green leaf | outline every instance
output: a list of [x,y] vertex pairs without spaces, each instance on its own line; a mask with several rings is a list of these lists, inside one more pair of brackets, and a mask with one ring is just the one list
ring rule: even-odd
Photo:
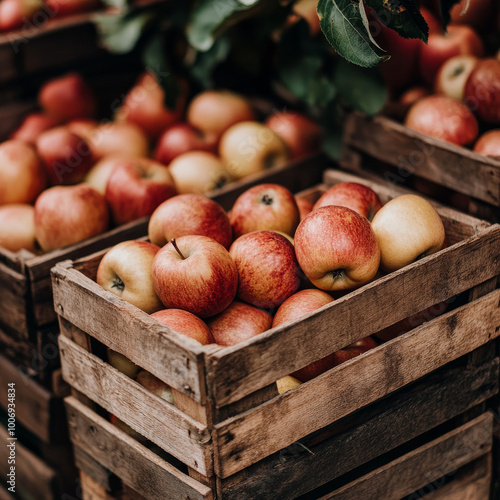
[[[439,4],[441,16],[443,23],[443,29],[446,29],[450,21],[450,15],[449,13],[452,7],[456,4],[460,2],[460,0],[440,0]],[[472,1],[474,0],[469,0]]]
[[365,67],[373,67],[390,57],[376,44],[370,34],[364,11],[363,0],[319,0],[317,9],[320,20],[320,26],[328,41],[341,56],[352,63]]
[[353,65],[344,60],[340,59],[335,72],[334,82],[340,95],[351,107],[368,115],[372,116],[379,112],[385,104],[388,96],[386,87],[378,71],[373,69],[360,68],[359,66]]
[[109,51],[113,53],[122,54],[130,52],[133,49],[140,38],[146,26],[152,18],[152,13],[147,12],[136,14],[131,14],[125,13],[116,15],[102,14],[93,17],[93,21],[99,34],[101,45]]
[[104,5],[108,7],[115,8],[121,11],[129,10],[130,8],[130,0],[103,0]]
[[153,35],[144,48],[142,55],[142,59],[146,70],[153,75],[158,83],[162,86],[165,91],[165,105],[172,110],[176,109],[176,105],[180,94],[180,90],[177,78],[172,73],[167,54],[165,41],[163,33],[158,31]]
[[401,0],[397,1],[391,0],[367,0],[367,4],[375,10],[380,21],[387,27],[396,31],[402,38],[417,38],[427,42],[429,29],[425,20],[420,13],[415,0]]
[[212,75],[215,68],[218,64],[226,60],[231,48],[231,42],[229,38],[224,36],[218,38],[209,50],[204,52],[198,52],[194,64],[191,65],[190,70],[193,77],[203,89],[213,87],[214,84]]
[[189,43],[195,48],[201,51],[206,51],[210,49],[214,42],[216,32],[229,23],[236,14],[249,10],[262,0],[200,0],[193,8],[187,28],[187,35]]

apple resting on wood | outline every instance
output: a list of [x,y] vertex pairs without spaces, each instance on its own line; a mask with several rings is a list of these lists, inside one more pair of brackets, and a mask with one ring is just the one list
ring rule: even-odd
[[32,252],[36,252],[36,246],[34,222],[34,209],[32,205],[26,204],[8,204],[6,205],[0,205],[0,246],[14,252],[24,249],[28,250]]
[[208,326],[199,318],[193,314],[187,311],[179,309],[164,309],[150,315],[162,324],[181,334],[185,335],[199,342],[203,345],[209,344],[214,342],[214,339]]

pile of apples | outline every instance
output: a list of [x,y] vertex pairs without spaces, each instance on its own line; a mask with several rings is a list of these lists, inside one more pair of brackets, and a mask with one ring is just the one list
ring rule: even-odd
[[[335,298],[369,282],[383,273],[392,272],[440,249],[445,245],[445,230],[440,216],[430,203],[422,197],[410,194],[397,197],[383,205],[375,192],[363,184],[347,182],[333,185],[314,204],[303,198],[297,198],[285,187],[275,184],[261,184],[248,189],[237,199],[229,214],[213,200],[198,194],[177,195],[162,203],[154,212],[149,223],[149,241],[126,241],[114,246],[105,254],[98,267],[96,281],[105,289],[145,311],[162,324],[203,344],[216,343],[222,346],[232,346],[270,329],[295,320],[332,302]],[[301,369],[278,382],[279,390],[283,391],[309,380],[323,372],[388,340],[443,312],[446,304],[440,304],[347,347]],[[136,375],[138,368],[120,354],[110,352],[109,362],[124,373]],[[166,391],[165,384],[151,376],[145,386],[150,387],[150,382]]]
[[[421,9],[429,27],[428,45],[416,40],[400,40],[401,55],[397,50],[392,62],[382,64],[381,68],[389,84],[396,93],[403,91],[398,102],[410,106],[404,122],[409,128],[433,137],[461,146],[471,146],[474,152],[487,156],[500,157],[500,47],[496,47],[498,52],[487,53],[481,34],[491,26],[497,6],[490,0],[463,0],[450,11],[452,21],[444,34],[441,24],[433,12],[425,7]],[[415,85],[416,80],[422,83]]]
[[112,226],[124,224],[149,215],[164,201],[176,194],[209,192],[227,183],[317,152],[320,148],[321,130],[315,122],[300,113],[284,111],[271,114],[265,124],[257,121],[256,113],[247,98],[225,90],[211,90],[197,94],[188,104],[186,85],[175,111],[165,107],[165,92],[150,73],[143,73],[130,91],[110,105],[115,119],[97,121],[98,103],[93,91],[80,75],[73,73],[47,82],[40,90],[38,98],[41,112],[28,115],[10,139],[0,144],[0,245],[14,252],[23,248],[33,252],[48,251],[68,246],[102,233]]

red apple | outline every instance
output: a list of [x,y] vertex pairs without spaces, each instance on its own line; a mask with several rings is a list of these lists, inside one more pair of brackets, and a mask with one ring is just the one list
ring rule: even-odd
[[109,364],[124,374],[133,379],[141,369],[136,364],[131,361],[125,356],[119,353],[108,348],[107,351],[107,357]]
[[52,11],[56,12],[58,17],[62,17],[90,11],[98,9],[102,5],[100,0],[45,0],[46,4]]
[[242,235],[234,241],[230,248],[230,254],[236,264],[239,276],[238,295],[240,299],[257,307],[268,308],[273,308],[278,306],[297,291],[300,285],[300,269],[295,256],[294,247],[284,236],[272,231],[256,231]]
[[205,151],[191,151],[178,156],[169,164],[169,170],[174,180],[179,193],[194,193],[201,194],[208,193],[223,186],[229,182],[230,176],[220,158],[213,154]]
[[454,56],[467,54],[479,57],[483,55],[484,50],[482,41],[480,37],[471,27],[463,25],[449,25],[446,33],[430,33],[428,40],[428,44],[421,44],[419,59],[420,75],[429,83],[433,82],[436,75],[441,65],[447,60]]
[[88,142],[91,142],[92,134],[95,129],[100,126],[98,122],[90,118],[76,118],[66,123],[67,129],[72,133],[80,137]]
[[376,212],[382,207],[382,203],[376,193],[370,188],[362,184],[351,182],[342,182],[331,187],[318,199],[313,208],[314,210],[324,206],[333,205],[343,206],[350,208],[371,221]]
[[[370,350],[370,347],[358,346],[353,347],[348,347],[340,350],[334,353],[333,360],[333,365],[336,366],[348,361],[353,358]],[[377,344],[374,342],[375,346]]]
[[301,197],[295,196],[295,201],[296,201],[300,216],[300,220],[303,220],[313,209],[314,204],[309,200],[305,198]]
[[34,210],[33,206],[26,204],[19,204],[14,204],[0,205],[0,246],[14,252],[24,249],[34,252],[36,251],[34,220]]
[[279,136],[285,143],[290,151],[291,159],[300,159],[311,155],[320,151],[321,147],[321,138],[322,134],[321,129],[315,121],[308,117],[298,112],[292,112],[284,111],[273,114],[266,120],[265,124]]
[[0,3],[0,32],[5,31],[9,31],[23,26],[23,23],[29,22],[31,27],[31,20],[36,12],[42,9],[44,4],[41,0],[2,0]]
[[44,84],[39,93],[38,98],[40,105],[46,112],[57,120],[68,121],[77,118],[90,118],[96,115],[97,109],[97,103],[94,95],[91,89],[79,74],[75,73],[70,74],[51,80]]
[[148,242],[132,240],[122,242],[112,247],[103,257],[98,267],[96,279],[97,283],[106,290],[118,296],[149,314],[164,308],[154,290],[151,272],[153,260],[159,250],[158,246]]
[[85,183],[73,186],[56,186],[46,190],[37,199],[35,205],[35,234],[37,240],[44,251],[49,251],[77,243],[83,240],[99,234],[107,230],[109,223],[108,209],[105,198]]
[[193,314],[187,311],[179,309],[163,309],[151,315],[154,318],[162,324],[181,334],[185,335],[199,342],[203,345],[206,345],[214,342],[214,339],[208,326],[199,318]]
[[470,55],[458,55],[450,58],[442,64],[438,72],[434,81],[434,92],[443,94],[461,101],[464,99],[465,89],[466,82],[473,69],[479,60],[476,56]]
[[479,154],[487,156],[495,157],[500,160],[500,129],[495,130],[491,130],[481,135],[475,144],[473,151]]
[[11,135],[11,139],[21,140],[27,143],[34,145],[40,134],[58,125],[58,121],[48,115],[41,113],[32,113],[27,115],[17,130]]
[[443,30],[442,25],[436,16],[435,13],[424,6],[421,6],[419,10],[421,14],[424,18],[429,28],[429,34],[434,33],[442,33]]
[[104,157],[92,166],[92,167],[86,175],[84,181],[90,185],[100,193],[105,196],[107,184],[112,173],[117,166],[127,161],[126,156],[111,155]]
[[293,235],[300,221],[300,213],[293,194],[285,187],[275,184],[260,184],[247,190],[238,197],[231,210],[229,219],[232,225],[234,237],[237,238],[243,234],[255,231],[265,230],[278,231],[294,236]]
[[0,205],[11,203],[29,203],[33,201],[46,186],[46,175],[39,159],[33,147],[28,144],[18,140],[9,140],[0,144]]
[[126,223],[152,214],[161,203],[176,194],[174,182],[168,168],[152,160],[145,158],[129,159],[115,167],[110,176],[107,184],[105,196],[110,206],[113,219],[117,225]]
[[377,272],[380,260],[380,251],[376,236],[368,220],[349,208],[338,206],[325,206],[312,211],[299,225],[295,234],[295,249],[299,265],[311,282],[318,288],[329,291],[334,290],[344,290],[358,287],[372,280]]
[[333,353],[296,371],[290,375],[303,383],[308,381],[327,371],[336,366],[336,353]]
[[207,90],[197,95],[191,102],[187,110],[187,122],[193,127],[203,133],[209,143],[217,144],[223,132],[236,123],[255,119],[255,114],[250,104],[246,98],[237,94],[228,91],[212,90]]
[[36,142],[37,151],[43,161],[45,167],[49,178],[53,185],[62,184],[66,185],[81,182],[94,163],[94,159],[90,148],[87,142],[78,136],[72,133],[65,127],[61,126],[43,132],[38,138]]
[[455,99],[441,95],[432,95],[416,102],[410,109],[405,120],[405,125],[410,128],[419,132],[441,140],[455,144],[460,146],[472,143],[476,138],[478,134],[478,123],[473,113],[463,104]]
[[487,27],[491,22],[493,12],[493,8],[492,0],[462,0],[453,6],[450,11],[450,16],[453,23],[469,25],[478,29]]
[[422,98],[431,94],[428,88],[421,86],[416,86],[410,88],[401,94],[398,100],[399,103],[405,105],[411,105],[413,104]]
[[268,127],[255,121],[244,121],[232,126],[223,133],[219,145],[219,154],[230,175],[238,179],[275,167],[282,166],[289,162],[289,151],[283,140]]
[[493,58],[489,58],[478,62],[472,71],[466,83],[464,103],[478,116],[487,123],[496,124],[500,124],[500,60]]
[[212,153],[216,153],[216,144],[212,142],[207,141],[206,137],[198,130],[186,123],[176,123],[165,130],[160,137],[156,145],[154,156],[157,161],[167,165],[176,157],[184,153],[192,151],[206,151]]
[[348,345],[346,348],[343,349],[358,348],[371,349],[377,347],[378,345],[376,341],[370,336],[368,336],[360,339],[352,344]]
[[148,233],[150,241],[162,247],[173,238],[189,235],[200,235],[212,238],[228,249],[232,241],[232,231],[228,216],[222,207],[214,201],[202,195],[192,194],[184,194],[175,196],[164,202],[154,211],[149,222]]
[[238,301],[234,301],[231,305],[222,312],[212,318],[208,321],[208,325],[214,337],[216,343],[223,346],[231,346],[261,333],[271,328],[272,320],[272,316],[266,311]]
[[180,120],[184,105],[186,89],[181,86],[181,93],[175,110],[168,109],[165,104],[165,92],[154,76],[149,73],[144,73],[127,95],[122,106],[118,111],[116,117],[118,121],[124,121],[135,124],[143,130],[150,139],[157,139],[163,131],[175,123]]
[[141,370],[136,377],[136,381],[141,385],[150,391],[157,396],[163,399],[169,403],[174,405],[174,397],[171,388],[166,384],[162,381],[150,373],[145,370]]
[[203,318],[213,316],[223,311],[235,298],[238,282],[238,274],[237,267],[227,251],[221,244],[206,236],[191,235],[180,237],[164,246],[158,253],[153,262],[152,272],[154,287],[159,297],[167,308],[174,308],[183,309]]

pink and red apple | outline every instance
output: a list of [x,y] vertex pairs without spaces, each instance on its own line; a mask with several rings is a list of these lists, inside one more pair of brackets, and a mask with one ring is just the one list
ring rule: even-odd
[[164,309],[150,315],[155,319],[162,324],[181,334],[185,335],[199,342],[203,345],[206,345],[214,342],[214,339],[209,327],[199,318],[190,312],[180,309]]
[[487,156],[495,157],[500,160],[500,129],[496,129],[486,132],[480,136],[474,146],[473,151],[479,154]]
[[21,140],[29,144],[34,145],[38,137],[44,132],[58,125],[59,121],[44,113],[32,113],[27,115],[17,130],[11,135],[11,139]]
[[26,204],[17,203],[13,204],[0,205],[0,246],[14,252],[24,249],[32,252],[36,252],[35,230],[34,223],[34,209],[32,205]]

